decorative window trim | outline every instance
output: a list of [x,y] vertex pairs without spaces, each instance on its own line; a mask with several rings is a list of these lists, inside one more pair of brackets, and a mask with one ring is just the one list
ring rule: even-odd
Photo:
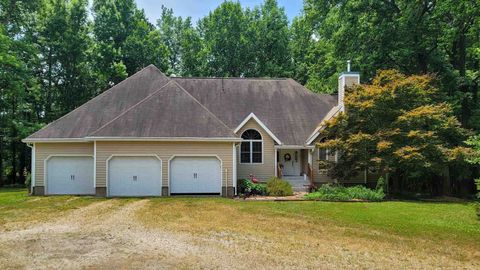
[[[252,130],[256,131],[260,135],[261,139],[242,139],[242,141],[239,146],[239,163],[243,165],[259,165],[264,164],[264,147],[263,136],[261,132],[260,132],[256,129],[252,128],[248,128],[242,132],[242,134],[249,130]],[[253,162],[253,143],[255,142],[260,142],[261,144],[261,162]],[[242,148],[242,144],[245,143],[249,143],[250,162],[243,162],[242,159],[242,152],[243,154]]]

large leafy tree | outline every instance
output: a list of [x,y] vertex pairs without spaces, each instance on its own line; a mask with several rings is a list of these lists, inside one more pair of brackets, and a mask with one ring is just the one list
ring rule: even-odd
[[155,29],[154,25],[150,24],[145,16],[143,10],[136,10],[133,19],[134,24],[132,27],[132,31],[125,41],[123,51],[124,59],[128,74],[131,75],[140,69],[149,65],[149,64],[153,64],[162,70],[167,70],[168,66],[167,58],[168,54],[167,47],[162,42],[162,37],[159,30]]
[[398,0],[394,1],[344,0],[306,0],[304,6],[304,14],[294,20],[292,31],[292,48],[295,63],[295,77],[314,90],[324,92],[332,92],[335,87],[337,74],[344,69],[344,62],[349,59],[353,61],[354,68],[362,72],[362,79],[367,82],[371,81],[378,70],[394,68],[406,74],[423,74],[432,73],[437,74],[440,91],[446,94],[445,98],[451,103],[456,114],[463,125],[480,129],[480,113],[478,109],[479,69],[480,61],[478,52],[480,47],[479,27],[480,23],[480,5],[478,1],[463,0],[421,1]]
[[251,57],[248,58],[254,60],[249,66],[253,68],[245,75],[249,76],[272,77],[289,77],[292,63],[289,45],[289,35],[288,20],[286,15],[284,9],[279,7],[276,0],[267,0],[261,5],[253,9],[253,11],[248,10],[245,12],[249,29],[245,29],[247,46],[250,49]]
[[45,121],[50,121],[82,104],[91,97],[92,79],[91,69],[88,61],[90,56],[88,51],[92,42],[88,32],[87,15],[87,0],[79,0],[66,1],[61,0],[48,0],[40,13],[34,40],[40,50],[40,62],[37,73],[42,85],[42,108]]
[[345,112],[327,122],[322,135],[329,139],[319,143],[320,147],[333,149],[341,153],[338,163],[325,164],[333,167],[331,171],[332,176],[342,179],[349,178],[361,171],[372,167],[378,169],[382,172],[391,174],[393,186],[413,187],[418,190],[426,186],[433,186],[429,181],[439,176],[447,176],[448,168],[465,159],[471,151],[464,143],[469,132],[461,127],[459,122],[453,113],[452,106],[442,101],[440,92],[435,87],[431,77],[424,75],[406,76],[396,71],[388,70],[379,73],[373,80],[371,85],[363,85],[354,87],[347,90],[345,101]]
[[39,116],[35,109],[39,99],[39,91],[37,80],[34,75],[33,68],[37,63],[37,50],[30,38],[34,28],[36,16],[35,15],[42,3],[35,1],[0,1],[0,123],[0,185],[6,183],[11,184],[24,181],[23,171],[27,166],[29,160],[27,147],[19,141],[38,127]]
[[207,55],[207,74],[214,76],[229,76],[238,77],[244,75],[246,68],[247,70],[248,48],[245,35],[248,24],[244,11],[239,2],[235,2],[225,1],[217,8],[207,16],[202,19],[199,23],[199,27],[202,38],[204,42]]

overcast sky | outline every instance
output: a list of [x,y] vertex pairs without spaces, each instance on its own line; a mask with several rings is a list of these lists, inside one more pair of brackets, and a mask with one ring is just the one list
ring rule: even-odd
[[[194,22],[206,15],[224,1],[222,0],[136,0],[138,8],[143,8],[151,23],[155,23],[161,14],[161,6],[164,5],[169,8],[173,9],[175,15],[185,17],[190,16]],[[280,6],[284,7],[290,21],[301,12],[303,4],[303,0],[277,0]],[[240,0],[242,7],[253,7],[261,4],[264,0]]]

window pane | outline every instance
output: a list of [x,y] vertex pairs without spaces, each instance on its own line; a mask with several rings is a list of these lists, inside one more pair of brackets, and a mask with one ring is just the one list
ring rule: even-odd
[[255,130],[249,129],[250,130],[246,130],[242,135],[242,139],[251,140],[260,140],[261,138],[261,136],[259,132]]
[[253,153],[252,156],[253,162],[251,163],[262,163],[262,153]]
[[326,149],[319,149],[319,160],[327,160],[327,158]]
[[241,163],[250,163],[250,153],[242,153],[241,156]]
[[241,145],[241,151],[242,153],[247,152],[251,151],[250,150],[250,142],[242,142]]
[[261,154],[262,148],[262,143],[260,142],[252,142],[253,153],[254,152],[260,152]]

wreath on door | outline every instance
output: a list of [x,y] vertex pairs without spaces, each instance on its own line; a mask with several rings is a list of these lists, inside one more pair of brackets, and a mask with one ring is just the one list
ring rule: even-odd
[[287,152],[284,156],[284,160],[286,161],[290,161],[291,159],[291,155],[288,153]]

